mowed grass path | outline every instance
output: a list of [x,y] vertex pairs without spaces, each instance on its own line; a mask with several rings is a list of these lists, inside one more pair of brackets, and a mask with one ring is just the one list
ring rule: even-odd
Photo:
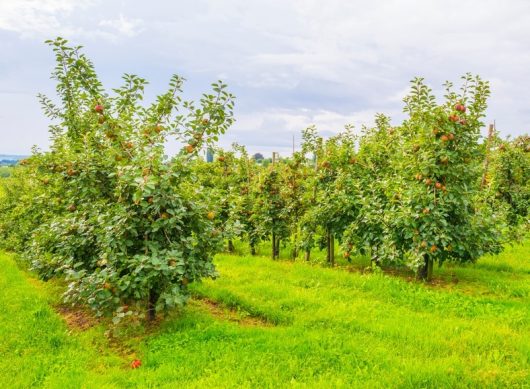
[[282,261],[274,262],[269,259],[220,255],[216,261],[221,277],[192,287],[195,298],[181,315],[165,320],[156,331],[132,338],[122,335],[121,342],[134,350],[144,364],[136,371],[127,367],[132,355],[122,355],[105,340],[102,324],[87,331],[70,331],[51,306],[57,299],[57,288],[35,281],[16,267],[11,257],[0,254],[0,381],[7,387],[220,387],[429,387],[433,388],[478,387],[530,387],[530,244],[507,249],[501,256],[483,258],[476,266],[435,268],[438,281],[433,285],[411,282],[405,277],[326,268]]

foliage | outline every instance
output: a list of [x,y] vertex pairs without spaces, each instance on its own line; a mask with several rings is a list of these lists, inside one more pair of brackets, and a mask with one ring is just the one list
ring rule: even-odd
[[[365,128],[361,136],[355,136],[350,126],[337,135],[327,139],[321,137],[313,125],[302,132],[302,150],[287,158],[276,160],[270,165],[253,165],[252,174],[240,175],[250,167],[247,154],[238,157],[234,152],[220,152],[222,162],[215,162],[204,177],[211,185],[209,198],[216,199],[220,213],[219,225],[231,239],[237,236],[233,226],[251,226],[250,232],[239,236],[250,240],[251,248],[268,235],[272,239],[272,258],[278,257],[280,242],[290,242],[294,259],[302,248],[308,261],[312,248],[326,249],[328,262],[333,265],[335,260],[335,238],[341,245],[344,258],[349,259],[355,253],[371,256],[373,265],[406,265],[419,272],[422,278],[431,278],[433,263],[456,262],[473,262],[483,254],[499,252],[506,236],[501,235],[504,227],[502,210],[491,207],[491,198],[481,186],[486,148],[481,142],[480,131],[489,93],[489,84],[478,77],[465,75],[459,93],[455,92],[451,83],[446,84],[445,101],[440,104],[421,78],[413,80],[410,94],[405,99],[405,111],[409,117],[399,126],[392,126],[390,117],[378,113],[374,128]],[[524,174],[518,173],[520,186],[526,183]],[[242,204],[248,204],[244,213],[236,211]],[[524,199],[518,209],[525,209]]]
[[530,224],[530,137],[526,134],[509,141],[503,141],[496,137],[495,147],[491,156],[491,167],[488,172],[487,177],[487,190],[489,193],[493,207],[506,208],[506,218],[507,224],[516,230],[518,226],[527,230]]
[[[199,104],[181,99],[183,79],[175,74],[171,79],[169,89],[146,108],[141,103],[147,81],[135,75],[124,74],[124,85],[113,90],[114,95],[107,94],[97,76],[92,64],[80,51],[81,47],[70,47],[63,38],[47,42],[53,49],[58,63],[51,77],[57,82],[58,104],[45,96],[40,96],[45,114],[55,122],[50,127],[52,141],[51,152],[35,152],[27,161],[21,185],[32,185],[31,197],[23,201],[12,196],[9,202],[21,202],[10,215],[14,225],[16,212],[28,206],[23,218],[37,220],[23,236],[34,268],[46,279],[65,275],[70,282],[66,296],[66,301],[86,303],[100,314],[112,312],[116,320],[131,314],[143,315],[146,305],[150,319],[154,318],[155,312],[184,304],[187,294],[187,283],[216,275],[211,259],[221,243],[217,237],[191,166],[198,150],[205,145],[211,145],[232,123],[233,96],[226,92],[226,86],[220,82],[213,84],[212,92],[203,95]],[[164,146],[168,139],[174,139],[187,144],[178,155],[169,160],[165,157]]]
[[304,221],[305,238],[304,247],[308,250],[314,245],[315,235],[320,237],[319,245],[322,249],[326,245],[328,256],[327,260],[332,265],[334,261],[334,237],[341,239],[345,226],[349,225],[356,218],[357,204],[353,182],[355,181],[356,174],[355,139],[351,131],[351,127],[347,127],[345,131],[324,141],[316,132],[315,128],[307,128],[303,135],[304,140],[303,151],[312,153],[315,165],[308,187],[312,187],[312,197]]
[[10,176],[13,170],[13,168],[8,166],[0,166],[0,178],[6,178]]
[[280,171],[279,164],[274,163],[264,168],[257,184],[257,195],[253,212],[253,219],[258,227],[260,236],[270,236],[272,243],[272,259],[279,258],[279,250],[280,242],[289,237],[289,216],[287,207],[287,203],[282,191],[284,189]]
[[218,156],[214,162],[208,163],[199,160],[195,161],[193,168],[200,180],[207,194],[206,200],[209,204],[210,209],[215,210],[215,224],[219,232],[225,240],[228,240],[228,250],[233,251],[233,239],[244,236],[249,242],[252,249],[259,242],[260,236],[253,218],[253,211],[255,200],[255,179],[257,163],[254,159],[249,157],[245,147],[233,143],[233,149],[228,151],[216,149]]
[[[423,278],[431,278],[433,264],[474,262],[485,253],[498,253],[509,236],[503,234],[506,224],[520,227],[528,217],[528,138],[522,137],[512,142],[481,143],[480,131],[490,92],[489,85],[478,76],[464,75],[459,92],[448,82],[441,104],[421,78],[413,79],[410,92],[404,100],[406,119],[397,127],[383,114],[376,115],[375,126],[355,135],[352,126],[325,140],[313,125],[303,131],[302,150],[287,158],[266,160],[258,153],[251,157],[244,147],[234,144],[231,150],[216,148],[215,143],[232,122],[233,97],[220,82],[197,103],[181,99],[183,79],[173,75],[169,90],[148,107],[141,104],[147,80],[126,73],[123,86],[114,90],[112,97],[105,92],[90,61],[76,47],[70,48],[62,38],[49,43],[56,53],[57,65],[54,72],[60,103],[40,95],[46,115],[53,119],[51,153],[35,152],[15,177],[1,208],[0,231],[8,248],[27,249],[33,265],[44,278],[66,275],[70,281],[67,300],[87,303],[100,314],[113,311],[116,318],[140,312],[146,303],[151,319],[156,311],[184,304],[188,282],[216,275],[210,259],[224,242],[233,253],[235,239],[246,241],[254,255],[260,242],[270,239],[272,258],[278,258],[281,243],[291,246],[291,259],[297,259],[301,250],[309,261],[312,249],[326,249],[328,264],[335,265],[336,239],[346,260],[357,254],[368,255],[376,266],[409,266]],[[170,138],[185,144],[179,154],[168,160],[164,147]],[[202,146],[217,153],[214,161],[208,163],[195,156]]]
[[38,205],[35,201],[37,191],[40,187],[40,182],[32,179],[28,173],[27,169],[21,168],[13,169],[12,175],[10,177],[0,181],[0,247],[14,251],[22,252],[30,244],[32,231],[43,222],[43,211],[47,209],[40,209]]
[[395,246],[412,265],[425,268],[431,266],[432,262],[457,261],[474,261],[485,253],[500,251],[499,218],[480,200],[480,183],[483,156],[479,142],[483,118],[490,86],[478,77],[466,75],[459,94],[454,91],[450,82],[446,84],[445,102],[441,105],[436,104],[434,96],[419,78],[414,80],[411,94],[405,99],[408,118],[401,129],[404,141],[403,148],[404,153],[399,170],[401,174],[400,181],[405,189],[401,200],[400,217],[395,218],[395,227],[400,233],[395,235],[393,242]]
[[372,128],[365,128],[359,142],[359,149],[357,155],[352,159],[353,165],[353,174],[349,181],[350,192],[357,204],[358,213],[353,221],[346,228],[343,246],[348,258],[355,252],[365,255],[370,254],[373,264],[392,263],[401,263],[402,259],[391,244],[395,230],[393,224],[399,209],[399,201],[403,188],[399,180],[399,165],[395,159],[400,157],[402,141],[398,134],[396,129],[391,127],[389,118],[379,113],[376,117],[376,126]]

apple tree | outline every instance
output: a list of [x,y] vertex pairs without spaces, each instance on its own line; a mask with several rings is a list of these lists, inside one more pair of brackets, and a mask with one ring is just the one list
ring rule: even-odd
[[357,203],[357,214],[347,227],[344,234],[343,247],[345,257],[349,258],[354,253],[370,256],[372,265],[397,264],[402,263],[402,258],[394,243],[394,235],[396,231],[393,226],[402,194],[403,188],[400,178],[400,164],[395,160],[401,158],[402,140],[400,134],[402,129],[390,126],[390,118],[381,114],[377,114],[374,128],[365,128],[359,142],[357,155],[353,157],[348,179],[349,196]]
[[474,77],[468,74],[464,77],[459,93],[455,92],[451,83],[446,84],[445,103],[438,105],[431,91],[420,78],[413,80],[411,93],[405,98],[405,112],[409,115],[402,125],[403,157],[394,159],[400,163],[399,170],[402,174],[400,186],[404,188],[399,205],[393,213],[393,228],[396,232],[392,240],[397,250],[401,251],[406,262],[418,270],[420,278],[431,279],[433,263],[441,264],[446,261],[463,262],[473,262],[486,253],[500,251],[499,217],[481,200],[480,189],[483,156],[480,145],[480,132],[490,90],[489,85],[478,76]]
[[263,237],[270,236],[271,242],[271,255],[272,259],[278,259],[280,254],[280,247],[281,241],[289,238],[289,217],[286,205],[286,200],[282,192],[284,184],[281,175],[279,162],[275,162],[266,167],[263,167],[259,176],[256,182],[257,190],[257,196],[254,205],[253,216],[253,220],[259,228],[259,235]]
[[313,128],[306,130],[304,136],[306,140],[305,149],[313,151],[315,158],[315,171],[313,175],[313,183],[307,186],[313,188],[313,194],[312,205],[306,214],[303,221],[306,230],[305,239],[306,250],[311,247],[316,237],[320,237],[317,242],[321,248],[325,248],[327,253],[327,262],[332,266],[335,261],[335,238],[341,240],[345,229],[356,218],[357,208],[357,203],[352,191],[352,166],[356,165],[355,148],[355,139],[351,131],[351,127],[347,127],[345,131],[324,141],[318,136]]
[[491,154],[491,161],[490,168],[485,177],[486,190],[489,194],[492,202],[492,207],[499,207],[505,209],[506,222],[512,235],[516,238],[527,231],[530,220],[530,137],[527,135],[522,135],[512,140],[506,140],[496,139],[494,150]]
[[[113,314],[115,321],[129,315],[146,315],[152,320],[159,311],[184,304],[187,297],[187,284],[216,275],[211,259],[221,243],[204,202],[204,194],[191,167],[199,149],[210,144],[232,124],[233,97],[222,82],[215,83],[211,92],[204,94],[198,103],[183,100],[181,96],[184,79],[176,75],[171,78],[168,91],[160,95],[149,105],[141,104],[147,80],[134,75],[124,74],[123,85],[109,94],[99,80],[92,63],[81,51],[81,47],[71,47],[62,37],[48,43],[56,55],[56,66],[51,76],[57,83],[57,99],[40,96],[45,114],[52,119],[50,152],[33,152],[25,167],[32,184],[39,187],[33,197],[24,200],[34,222],[26,237],[26,255],[43,278],[66,277],[69,283],[65,296],[66,302],[86,304],[100,314]],[[184,146],[174,158],[166,158],[165,147],[169,139],[180,141]]]

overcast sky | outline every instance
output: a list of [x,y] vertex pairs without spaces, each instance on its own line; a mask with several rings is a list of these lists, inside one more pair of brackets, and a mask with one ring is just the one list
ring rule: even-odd
[[118,86],[123,72],[137,74],[149,80],[148,97],[163,91],[171,75],[176,72],[186,78],[185,97],[196,97],[206,90],[212,81],[223,78],[236,96],[236,123],[222,139],[222,146],[236,141],[245,145],[253,152],[290,151],[293,133],[299,141],[300,130],[313,123],[325,134],[340,131],[346,123],[372,125],[375,112],[387,113],[397,123],[403,118],[401,101],[413,76],[422,76],[441,95],[441,84],[446,80],[457,81],[464,72],[477,73],[492,83],[492,93],[487,121],[495,120],[502,135],[519,135],[530,130],[530,0],[493,1],[420,1],[266,0],[171,1],[55,0],[0,0],[0,153],[26,154],[34,143],[44,149],[48,143],[47,120],[43,115],[35,96],[39,91],[53,96],[54,84],[49,78],[54,59],[51,51],[42,41],[61,35],[76,44],[82,44],[107,88]]

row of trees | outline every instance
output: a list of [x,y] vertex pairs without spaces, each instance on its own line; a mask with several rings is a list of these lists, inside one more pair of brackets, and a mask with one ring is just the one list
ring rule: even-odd
[[[291,257],[310,259],[314,248],[326,249],[328,262],[333,266],[337,240],[346,259],[356,254],[369,255],[375,265],[404,264],[416,270],[422,278],[431,278],[433,263],[474,261],[486,252],[497,253],[511,232],[528,221],[529,197],[529,137],[522,137],[514,141],[502,141],[493,134],[488,143],[480,143],[480,131],[489,93],[489,85],[478,77],[465,76],[459,92],[447,83],[444,102],[439,105],[422,79],[414,80],[404,108],[409,117],[399,126],[391,126],[389,117],[378,115],[374,128],[366,128],[357,136],[350,126],[334,137],[324,140],[313,126],[303,131],[302,149],[290,158],[261,165],[237,144],[230,150],[217,150],[215,162],[209,164],[197,156],[198,149],[212,147],[233,121],[233,97],[220,82],[197,103],[181,99],[182,77],[172,77],[169,90],[147,106],[141,103],[147,80],[126,73],[123,86],[108,94],[100,83],[91,62],[76,48],[60,38],[49,42],[58,60],[52,76],[57,82],[58,102],[39,96],[45,112],[54,122],[50,127],[52,143],[50,152],[35,151],[6,183],[0,204],[0,238],[4,247],[22,252],[43,278],[64,277],[70,282],[65,297],[67,302],[87,304],[99,314],[111,313],[117,321],[128,315],[146,315],[153,320],[157,312],[186,303],[188,283],[216,275],[211,259],[224,245],[232,252],[235,240],[247,241],[253,255],[261,241],[271,241],[271,258],[278,258],[281,244],[291,248]],[[184,145],[179,154],[169,159],[164,154],[168,139],[176,139]]]
[[247,240],[253,254],[259,241],[271,241],[271,258],[278,258],[280,242],[291,248],[292,258],[302,256],[309,260],[314,247],[326,250],[328,263],[333,264],[335,260],[335,241],[339,240],[343,256],[348,259],[354,254],[369,255],[373,263],[380,266],[404,264],[416,270],[421,278],[431,279],[434,264],[447,262],[473,262],[486,253],[498,253],[506,242],[520,238],[528,228],[530,203],[530,139],[526,135],[513,140],[501,140],[493,130],[486,142],[481,142],[480,131],[489,93],[489,85],[479,78],[465,75],[459,92],[448,82],[444,102],[438,105],[431,91],[420,78],[413,81],[411,91],[405,100],[408,117],[400,126],[392,126],[388,117],[379,114],[374,128],[365,128],[361,136],[355,136],[351,127],[331,138],[324,140],[313,126],[303,132],[302,150],[265,168],[257,164],[237,144],[232,151],[219,150],[217,159],[212,165],[197,161],[195,168],[209,194],[210,207],[219,210],[218,227],[227,241],[229,251],[233,250],[232,239]]

